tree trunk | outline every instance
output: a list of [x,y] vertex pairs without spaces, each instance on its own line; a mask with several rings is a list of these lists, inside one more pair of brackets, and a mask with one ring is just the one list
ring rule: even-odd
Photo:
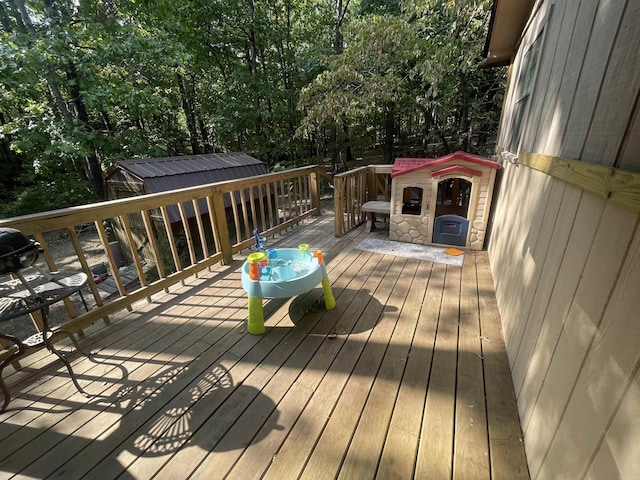
[[353,161],[353,156],[351,146],[350,136],[349,131],[349,127],[347,121],[343,121],[343,131],[345,135],[345,140],[346,160],[347,163]]
[[450,152],[450,148],[446,136],[437,121],[434,124],[438,138],[442,141],[443,147],[446,152]]
[[107,132],[108,136],[113,136],[114,132],[114,129],[112,123],[110,119],[107,111],[103,109],[103,110],[99,111],[102,118],[104,127]]
[[[45,77],[55,103],[66,123],[73,123],[73,120],[64,100],[57,84],[53,78],[49,66],[45,64],[44,67]],[[37,36],[28,12],[24,4],[23,0],[12,0],[20,13],[20,17],[22,21],[23,27],[28,34],[32,42],[37,40]]]
[[460,114],[459,131],[459,135],[461,140],[460,145],[461,150],[468,151],[469,145],[470,126],[469,111],[469,87],[467,77],[463,72],[459,74],[461,88],[462,106]]
[[253,0],[249,0],[249,11],[250,27],[247,34],[248,46],[248,52],[247,59],[249,71],[254,84],[254,108],[256,113],[255,122],[255,134],[258,139],[263,139],[263,121],[261,113],[261,99],[260,95],[255,87],[257,79],[257,60],[258,52],[257,43],[254,26],[254,19],[255,13]]
[[[336,0],[335,9],[334,40],[333,38],[333,53],[339,55],[343,53],[344,49],[344,38],[342,32],[342,28],[349,4],[350,0]],[[332,166],[334,173],[338,168],[339,164],[341,164],[340,153],[340,146],[338,142],[338,128],[337,124],[339,120],[336,118],[331,128],[331,139],[332,143],[331,152]]]
[[[90,123],[90,119],[82,95],[80,88],[80,80],[74,63],[71,62],[67,67],[66,74],[73,103],[75,107],[78,121],[82,129],[87,133],[91,132]],[[101,163],[95,150],[89,154],[86,159],[88,166],[89,179],[99,200],[106,200],[106,193],[103,180]],[[76,163],[75,167],[78,174],[82,175],[82,170]]]
[[344,0],[336,0],[335,8],[336,18],[334,32],[334,39],[333,50],[334,54],[339,54],[343,53],[344,47],[344,40],[342,32],[342,28],[347,11],[349,6],[350,0],[342,1]]
[[186,121],[190,139],[192,151],[193,154],[198,154],[200,153],[194,108],[193,107],[193,100],[188,97],[183,78],[177,71],[176,76],[180,93],[182,106]]
[[[0,183],[6,190],[11,191],[16,187],[18,183],[17,181],[20,176],[22,169],[22,164],[18,155],[9,148],[9,146],[11,139],[8,134],[0,138],[0,169],[3,173],[0,177]],[[0,126],[5,125],[7,121],[1,111],[0,114]],[[1,195],[5,192],[0,192]]]
[[203,141],[204,153],[213,153],[213,147],[210,140],[209,132],[204,122],[200,116],[198,116],[198,122],[201,135]]
[[395,103],[391,103],[387,105],[385,112],[385,130],[384,153],[383,153],[385,162],[389,164],[393,164],[394,150],[394,143],[395,121]]
[[[74,63],[69,63],[66,72],[73,103],[76,109],[78,123],[74,120],[60,91],[58,84],[54,79],[49,66],[45,64],[44,69],[45,77],[55,104],[66,123],[75,127],[79,122],[81,128],[89,132],[89,117],[80,90],[77,72]],[[88,175],[98,199],[105,199],[105,192],[102,177],[102,168],[95,151],[86,158],[88,169]],[[13,0],[14,4],[19,12],[23,26],[32,41],[37,41],[37,36],[30,17],[23,0]],[[74,159],[73,168],[80,177],[86,180],[87,176],[85,169]],[[51,8],[51,4],[47,3],[46,7]]]

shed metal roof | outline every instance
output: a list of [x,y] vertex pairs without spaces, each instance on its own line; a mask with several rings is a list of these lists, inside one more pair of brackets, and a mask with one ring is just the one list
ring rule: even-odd
[[267,173],[266,168],[260,160],[243,153],[226,153],[222,154],[211,154],[158,158],[134,159],[117,162],[113,169],[122,168],[144,181],[146,193],[154,193],[241,178],[245,178]]

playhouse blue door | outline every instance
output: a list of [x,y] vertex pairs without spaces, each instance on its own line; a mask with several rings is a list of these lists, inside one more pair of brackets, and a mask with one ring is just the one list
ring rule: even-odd
[[456,215],[442,215],[435,218],[434,225],[433,237],[432,239],[433,243],[460,246],[465,246],[466,242],[469,220],[464,217]]

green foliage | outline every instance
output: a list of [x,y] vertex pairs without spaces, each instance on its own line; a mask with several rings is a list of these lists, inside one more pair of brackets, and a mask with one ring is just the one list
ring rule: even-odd
[[397,15],[401,13],[402,7],[402,2],[399,0],[361,0],[359,7],[359,15],[378,14],[388,14]]
[[54,210],[89,203],[95,198],[89,183],[80,181],[73,175],[59,173],[52,176],[47,180],[39,179],[31,185],[22,189],[14,200],[0,205],[0,218],[23,215],[38,212]]
[[349,44],[343,54],[334,56],[329,60],[329,69],[317,76],[313,83],[303,90],[299,106],[306,109],[307,115],[302,124],[302,128],[309,128],[314,123],[318,125],[331,121],[360,121],[371,115],[375,117],[389,104],[399,102],[410,92],[408,75],[410,58],[401,47],[411,41],[410,31],[404,21],[398,17],[384,15],[366,18],[354,23],[349,30],[350,36]]
[[494,136],[500,107],[504,73],[498,70],[482,71],[477,68],[488,22],[489,1],[428,0],[414,3],[395,0],[251,0],[126,1],[8,0],[0,3],[0,168],[8,174],[0,180],[0,200],[17,202],[3,208],[3,215],[44,209],[37,198],[54,198],[55,208],[88,200],[85,196],[64,195],[56,189],[69,178],[77,178],[98,200],[102,189],[101,172],[118,160],[220,151],[246,151],[271,165],[299,165],[323,159],[355,144],[370,150],[384,143],[387,156],[401,142],[443,145],[444,150],[465,147],[478,150]]
[[[432,0],[422,3],[419,7],[409,6],[400,14],[373,14],[354,21],[346,34],[347,47],[343,54],[331,58],[327,69],[303,90],[299,106],[306,113],[297,134],[307,138],[316,132],[331,125],[349,124],[353,135],[372,131],[374,140],[384,139],[388,145],[418,134],[425,145],[434,144],[436,149],[447,151],[460,149],[485,153],[488,142],[496,133],[504,85],[504,72],[499,70],[480,70],[481,54],[491,2],[449,2]],[[385,12],[385,7],[372,10]]]
[[119,12],[106,12],[100,3],[66,1],[51,3],[29,2],[21,16],[19,7],[22,0],[15,0],[1,5],[10,12],[14,23],[3,23],[0,62],[3,81],[0,99],[0,110],[3,120],[0,130],[0,140],[21,159],[23,177],[28,178],[35,174],[44,175],[61,169],[92,182],[94,191],[99,199],[102,179],[98,172],[118,160],[139,156],[151,156],[182,153],[185,135],[174,112],[179,106],[173,91],[173,64],[186,58],[179,45],[168,41],[161,30],[150,33]]

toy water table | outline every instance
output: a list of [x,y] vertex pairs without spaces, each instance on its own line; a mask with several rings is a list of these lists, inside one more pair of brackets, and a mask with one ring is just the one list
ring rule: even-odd
[[261,334],[265,333],[262,299],[266,298],[273,299],[288,298],[306,293],[322,283],[326,309],[330,310],[334,308],[336,304],[326,270],[321,250],[310,253],[308,244],[303,244],[296,248],[282,248],[260,251],[250,254],[242,269],[242,285],[248,296],[248,305],[249,315],[247,329],[251,334]]

